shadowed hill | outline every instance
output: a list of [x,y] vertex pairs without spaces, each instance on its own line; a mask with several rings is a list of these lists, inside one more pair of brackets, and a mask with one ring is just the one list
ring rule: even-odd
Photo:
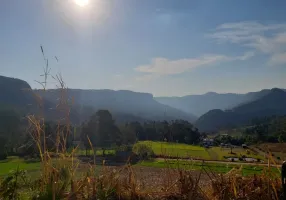
[[180,97],[157,97],[154,99],[163,104],[168,105],[186,112],[192,113],[196,115],[196,116],[200,116],[212,109],[222,109],[220,110],[230,109],[236,106],[247,103],[260,98],[268,94],[271,91],[266,89],[258,92],[252,92],[245,94],[236,94],[232,93],[220,94],[214,92],[210,92],[202,95],[191,95]]
[[44,113],[46,120],[58,120],[64,117],[64,113],[57,110],[56,108],[60,98],[67,99],[65,98],[72,99],[73,103],[71,107],[70,118],[73,123],[80,123],[88,119],[91,114],[99,109],[105,109],[110,110],[113,114],[115,119],[120,122],[131,121],[160,120],[165,120],[182,119],[190,121],[195,121],[196,117],[174,108],[161,104],[154,100],[152,95],[147,93],[140,93],[122,90],[121,91],[105,90],[90,90],[68,89],[67,92],[67,96],[61,96],[64,94],[59,90],[36,90],[32,91],[30,86],[27,82],[17,79],[0,76],[0,105],[7,107],[8,106],[21,110],[22,115]]
[[[154,120],[165,120],[182,119],[190,121],[196,120],[195,116],[184,112],[166,105],[161,104],[154,100],[152,94],[135,92],[123,90],[116,91],[110,90],[90,90],[68,89],[68,98],[73,100],[75,105],[76,105],[82,109],[87,106],[95,110],[102,109],[106,109],[110,111],[114,114],[115,118],[120,116],[124,117],[128,121],[133,118],[139,120],[139,119]],[[44,92],[43,90],[35,90],[36,93],[42,96],[50,101],[54,101],[58,98],[60,94],[60,90],[48,90]]]
[[[35,94],[28,83],[22,80],[8,77],[0,76],[0,106],[6,108],[12,109],[17,111],[23,117],[30,114],[34,114],[38,116],[43,116],[44,114],[45,119],[50,120],[59,120],[63,118],[64,114],[59,112],[54,108],[56,108],[56,104],[40,97]],[[70,118],[72,122],[79,121],[75,113],[71,113]]]
[[217,130],[221,128],[229,128],[250,123],[251,120],[255,118],[277,115],[277,116],[286,114],[286,91],[279,89],[275,88],[270,90],[268,94],[256,100],[236,107],[231,110],[227,111],[217,110],[212,110],[203,115],[196,121],[196,125],[200,130],[205,131],[213,131]]
[[9,105],[9,104],[23,107],[23,106],[27,107],[27,106],[35,103],[35,100],[31,91],[31,89],[30,85],[26,82],[22,80],[13,78],[3,77],[5,76],[0,76],[0,104],[5,105]]

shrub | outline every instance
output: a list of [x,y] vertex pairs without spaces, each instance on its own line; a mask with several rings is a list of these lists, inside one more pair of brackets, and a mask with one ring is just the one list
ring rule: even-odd
[[0,160],[5,160],[7,158],[6,147],[7,140],[3,135],[3,138],[0,134]]
[[145,144],[135,144],[133,147],[133,152],[142,160],[147,160],[154,156],[154,153],[151,147],[150,147]]
[[7,156],[6,154],[0,154],[0,160],[4,160],[8,157]]

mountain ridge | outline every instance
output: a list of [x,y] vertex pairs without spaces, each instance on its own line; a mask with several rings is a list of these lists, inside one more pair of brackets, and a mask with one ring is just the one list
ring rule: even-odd
[[245,104],[260,98],[269,93],[272,89],[263,89],[256,92],[249,92],[244,94],[230,93],[224,93],[208,92],[204,94],[200,95],[188,95],[180,97],[155,97],[155,101],[156,100],[161,103],[184,111],[190,113],[192,113],[197,116],[200,116],[213,109],[223,109],[221,110],[231,109],[239,105]]
[[284,89],[272,88],[269,93],[265,95],[260,98],[245,104],[237,106],[232,109],[227,111],[223,111],[219,109],[210,110],[199,118],[195,123],[197,127],[201,130],[206,131],[215,131],[222,128],[232,128],[236,126],[249,124],[253,119],[261,117],[273,116],[273,115],[277,116],[286,115],[286,104],[283,102],[286,102],[286,93]]
[[[132,115],[138,116],[145,119],[158,120],[170,120],[178,118],[183,119],[190,121],[195,121],[197,118],[191,114],[187,113],[175,108],[173,108],[167,105],[164,105],[154,100],[153,95],[148,93],[139,93],[131,91],[121,90],[116,91],[112,90],[91,90],[71,89],[67,90],[70,99],[73,98],[75,105],[86,106],[91,106],[95,109],[107,109],[113,112],[117,113],[119,112],[124,113],[128,113]],[[35,90],[36,93],[44,98],[48,99],[50,101],[55,101],[60,94],[60,91],[56,89],[51,89],[46,91],[40,90]]]
[[[182,119],[194,122],[197,118],[190,114],[155,101],[152,94],[148,93],[141,93],[125,90],[120,90],[116,91],[112,90],[93,90],[71,89],[67,89],[67,99],[73,99],[74,104],[71,107],[70,115],[73,123],[80,123],[88,119],[92,112],[101,109],[106,109],[112,112],[117,119],[122,122],[133,120],[145,121],[150,120],[169,120]],[[29,84],[25,81],[4,76],[0,76],[0,105],[6,106],[11,105],[17,109],[21,109],[26,114],[37,114],[41,113],[39,110],[39,105],[44,112],[47,120],[58,120],[64,117],[57,114],[58,110],[56,109],[58,101],[62,94],[60,90],[56,89],[39,90],[32,90]]]
[[[217,129],[222,127],[233,126],[240,123],[245,123],[245,119],[250,121],[250,117],[257,117],[270,114],[275,114],[279,115],[284,113],[284,105],[280,103],[279,98],[286,99],[286,94],[285,89],[273,88],[271,89],[266,89],[256,92],[251,92],[244,94],[227,93],[221,94],[214,92],[209,92],[203,95],[190,95],[182,97],[173,97],[179,98],[187,105],[188,109],[184,109],[180,107],[162,103],[150,93],[137,92],[126,90],[94,89],[67,89],[68,98],[74,100],[71,109],[71,114],[73,121],[79,123],[87,119],[92,113],[99,109],[107,109],[121,122],[128,121],[133,119],[138,121],[155,120],[167,120],[182,119],[196,123],[201,128],[207,130],[209,126],[213,129]],[[56,109],[54,109],[58,103],[58,99],[61,95],[61,91],[58,89],[39,90],[41,89],[32,90],[29,84],[24,80],[0,76],[0,105],[4,105],[11,104],[16,106],[26,112],[35,111],[38,103],[34,96],[40,96],[44,106],[45,111],[51,119],[59,118],[56,114]],[[196,109],[201,109],[202,107],[207,111],[198,118],[190,112]],[[192,105],[189,98],[193,98]]]

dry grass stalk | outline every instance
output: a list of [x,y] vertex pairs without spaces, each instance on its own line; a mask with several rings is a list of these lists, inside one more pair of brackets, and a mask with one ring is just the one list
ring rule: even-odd
[[[59,104],[55,108],[65,116],[58,121],[56,141],[55,139],[56,155],[55,159],[46,148],[45,118],[43,111],[40,117],[32,115],[27,117],[30,124],[30,134],[38,149],[40,156],[42,165],[41,178],[39,182],[41,195],[46,195],[45,197],[53,199],[69,199],[73,200],[88,199],[120,199],[124,200],[143,199],[184,199],[189,200],[193,199],[212,200],[246,199],[262,199],[266,200],[278,199],[281,195],[281,181],[271,174],[270,165],[261,176],[245,177],[241,176],[242,168],[232,170],[228,173],[224,175],[219,175],[208,169],[204,164],[198,176],[194,177],[191,170],[181,170],[179,159],[177,169],[172,169],[167,159],[165,159],[166,167],[164,171],[166,183],[156,186],[159,188],[148,188],[144,182],[136,177],[133,167],[129,164],[117,170],[113,170],[105,166],[104,161],[100,174],[95,174],[96,165],[95,150],[89,138],[87,138],[92,149],[93,153],[93,164],[89,164],[89,170],[87,174],[79,178],[76,177],[76,173],[79,167],[80,163],[75,157],[75,153],[78,147],[74,148],[69,154],[67,150],[67,140],[72,131],[70,121],[70,107],[72,103],[69,99],[68,90],[60,74],[54,77],[50,75],[49,63],[45,56],[42,46],[41,49],[45,62],[44,75],[43,73],[44,81],[38,83],[42,85],[44,91],[46,91],[47,83],[47,78],[50,76],[58,82],[58,89],[60,92]],[[200,182],[202,173],[209,178],[209,185],[202,187]],[[37,97],[41,108],[43,108],[42,97]],[[273,158],[271,162],[275,162]]]

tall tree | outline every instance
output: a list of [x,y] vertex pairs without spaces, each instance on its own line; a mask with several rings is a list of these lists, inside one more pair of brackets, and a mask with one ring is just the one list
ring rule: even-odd
[[12,109],[10,109],[0,108],[0,136],[3,138],[5,138],[5,145],[8,151],[12,151],[12,149],[16,147],[19,141],[18,140],[20,137],[20,130],[21,120],[19,114]]
[[135,143],[137,139],[136,134],[136,130],[134,130],[130,124],[126,123],[126,124],[119,126],[120,131],[122,135],[124,144],[133,144]]
[[0,135],[0,160],[3,160],[7,158],[6,146],[7,142],[7,138],[3,136]]
[[122,136],[118,127],[116,126],[111,114],[108,110],[99,110],[93,115],[92,115],[89,121],[83,131],[86,131],[85,135],[88,136],[91,142],[94,147],[100,147],[103,149],[103,153],[105,153],[105,149],[115,144],[120,145],[122,141]]

